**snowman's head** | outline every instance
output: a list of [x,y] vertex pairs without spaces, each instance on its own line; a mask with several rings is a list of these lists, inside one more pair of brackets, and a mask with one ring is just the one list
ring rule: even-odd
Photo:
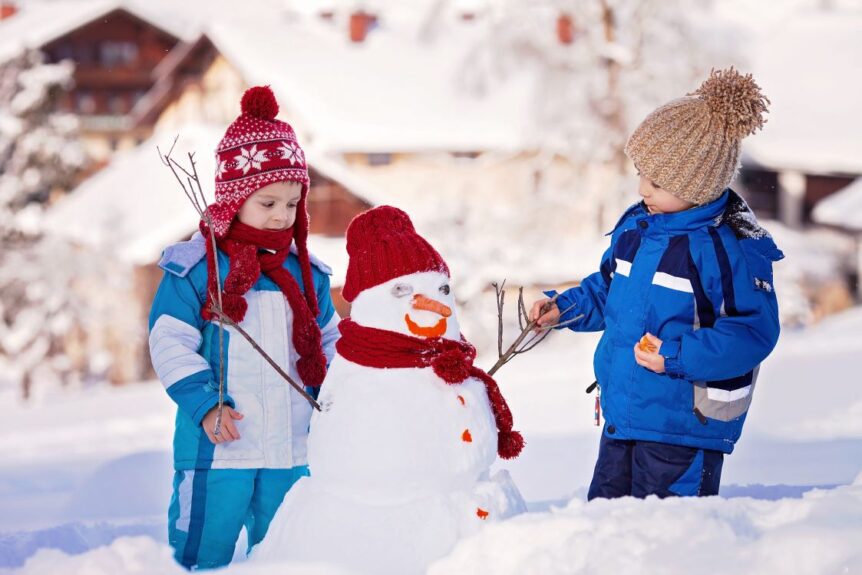
[[391,206],[379,206],[356,216],[348,227],[346,235],[348,253],[350,257],[342,296],[352,304],[351,317],[358,324],[418,337],[443,337],[456,340],[460,338],[460,329],[454,313],[454,298],[449,283],[449,269],[442,257],[426,240],[417,233],[409,217],[405,212]]
[[423,338],[440,337],[456,340],[460,339],[460,329],[455,312],[455,302],[448,275],[438,271],[427,271],[401,276],[365,290],[358,294],[352,304],[351,319],[361,325]]

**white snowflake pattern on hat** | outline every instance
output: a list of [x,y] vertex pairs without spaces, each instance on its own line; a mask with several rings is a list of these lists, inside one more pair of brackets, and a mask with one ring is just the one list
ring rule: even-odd
[[291,165],[298,164],[302,165],[304,162],[304,155],[302,150],[295,142],[282,142],[280,146],[282,154],[282,159],[286,159],[290,161]]
[[260,170],[262,162],[266,161],[266,158],[264,150],[257,151],[257,144],[251,146],[251,148],[241,148],[239,155],[234,157],[238,164],[238,168],[242,169],[243,174],[247,174],[250,169]]
[[217,171],[217,177],[219,178],[223,176],[228,170],[227,165],[227,160],[220,160],[219,162],[218,160]]

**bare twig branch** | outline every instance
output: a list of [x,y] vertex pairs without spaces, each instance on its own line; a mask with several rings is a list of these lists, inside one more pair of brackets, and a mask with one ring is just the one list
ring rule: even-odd
[[[542,307],[538,316],[535,320],[530,320],[528,311],[525,305],[523,294],[523,287],[519,288],[518,305],[518,319],[521,332],[504,353],[502,344],[503,334],[503,305],[505,294],[503,287],[506,281],[499,285],[493,282],[496,291],[498,318],[498,360],[487,373],[492,375],[516,356],[530,351],[542,342],[553,329],[569,325],[583,318],[583,314],[565,321],[542,326],[538,326],[538,319],[548,311],[557,302],[558,294],[548,299]],[[560,317],[563,317],[574,309],[574,304],[560,312]]]
[[506,279],[500,285],[495,282],[492,284],[495,289],[498,318],[498,336],[497,340],[498,346],[498,355],[502,356],[503,352],[502,348],[503,342],[503,328],[502,309],[503,311],[505,293],[504,288]]
[[316,409],[320,411],[320,406],[312,396],[308,394],[304,387],[295,381],[266,353],[248,333],[229,317],[219,310],[213,309],[213,313],[225,324],[234,329],[244,337],[249,343],[276,371]]
[[519,327],[523,330],[527,321],[528,323],[528,314],[525,307],[523,296],[523,287],[519,287],[518,308],[518,315]]
[[[538,318],[537,319],[528,321],[520,333],[509,347],[503,353],[502,345],[498,345],[498,360],[490,370],[488,370],[488,374],[492,375],[516,355],[524,352],[524,340],[530,336],[536,330]],[[502,341],[502,313],[503,309],[502,302],[504,292],[501,286],[498,290],[498,329],[500,336],[498,341]],[[547,311],[551,305],[555,303],[558,296],[556,295],[546,302],[542,308],[539,317]],[[526,345],[530,345],[531,339]]]
[[544,326],[540,328],[537,328],[541,331],[544,331],[558,328],[565,327],[574,323],[578,321],[584,317],[584,314],[580,314],[580,315],[560,323],[548,326]]
[[546,338],[550,331],[544,330],[537,332],[534,330],[531,338],[526,340],[523,345],[520,349],[515,351],[515,354],[519,354],[528,352]]
[[[579,314],[579,315],[566,321],[560,322],[546,326],[536,327],[535,329],[538,331],[545,331],[558,328],[567,326],[583,318],[585,314]],[[575,304],[565,309],[560,312],[560,316],[561,318],[571,311],[575,309],[576,305]]]

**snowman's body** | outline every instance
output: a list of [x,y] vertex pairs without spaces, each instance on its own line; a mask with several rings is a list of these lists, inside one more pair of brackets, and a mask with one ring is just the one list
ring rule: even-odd
[[[255,549],[254,558],[333,563],[359,573],[422,573],[432,561],[447,554],[459,539],[477,530],[484,524],[525,510],[523,500],[505,470],[489,478],[489,469],[497,455],[498,432],[484,383],[472,376],[458,384],[448,384],[430,368],[378,368],[359,365],[337,353],[329,369],[319,400],[324,410],[313,415],[308,443],[308,457],[311,477],[302,479],[287,495],[263,542]],[[410,309],[405,298],[397,294],[400,286],[409,285],[415,293],[437,292],[445,284],[445,294],[435,294],[447,312],[454,303],[448,289],[448,277],[433,271],[405,276],[360,293],[353,305],[353,320],[364,326],[406,333],[405,324],[445,327],[444,338],[460,338],[457,320],[447,315],[443,320],[431,311]]]
[[330,368],[331,375],[319,399],[328,411],[315,414],[309,441],[309,467],[314,470],[315,480],[335,492],[345,488],[353,495],[375,502],[393,504],[443,491],[469,488],[483,471],[487,470],[496,458],[497,431],[484,386],[480,381],[472,377],[460,384],[448,385],[429,368],[378,369],[360,366],[337,355]]

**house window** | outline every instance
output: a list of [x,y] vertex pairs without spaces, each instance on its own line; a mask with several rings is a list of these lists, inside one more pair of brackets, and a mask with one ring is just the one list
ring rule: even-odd
[[105,41],[100,44],[99,49],[99,60],[101,65],[105,67],[118,67],[129,66],[137,60],[138,54],[138,48],[135,43],[126,41]]
[[75,107],[79,113],[86,114],[92,114],[96,112],[97,106],[94,95],[88,90],[80,90],[75,93]]
[[459,159],[475,159],[480,156],[480,152],[476,151],[457,151],[451,153],[452,157]]
[[69,60],[74,59],[75,53],[73,48],[71,44],[67,42],[63,42],[56,47],[54,53],[56,61]]
[[123,94],[118,92],[110,92],[108,95],[108,110],[111,115],[121,115],[127,112],[126,102]]
[[382,166],[391,164],[392,160],[392,155],[389,153],[372,153],[367,155],[368,165],[373,166]]
[[90,64],[94,61],[93,49],[92,45],[84,42],[76,44],[74,51],[78,64]]

